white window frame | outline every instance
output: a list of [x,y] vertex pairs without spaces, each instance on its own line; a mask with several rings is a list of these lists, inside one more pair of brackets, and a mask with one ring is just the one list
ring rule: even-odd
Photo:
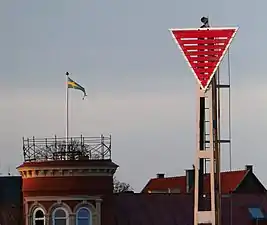
[[[76,216],[75,214],[76,220],[76,225],[80,225],[78,223],[78,219],[85,219],[85,217],[78,217],[78,214],[80,210],[84,209],[88,211],[89,215],[89,225],[92,225],[92,214],[91,210],[87,207],[79,207],[76,212]],[[87,217],[86,219],[88,219]]]
[[[46,224],[46,221],[45,212],[41,207],[37,207],[33,212],[32,217],[33,215],[33,225],[36,225],[36,221],[41,221],[39,220],[44,221],[44,225]],[[35,217],[37,212],[39,211],[43,211],[42,212],[44,216],[43,218],[37,218]]]
[[[52,215],[52,224],[55,225],[55,220],[58,219],[66,219],[66,225],[69,225],[69,214],[67,210],[63,207],[58,207],[54,209]],[[55,218],[55,213],[59,210],[63,210],[65,212],[66,216],[65,218],[61,217],[59,217]]]

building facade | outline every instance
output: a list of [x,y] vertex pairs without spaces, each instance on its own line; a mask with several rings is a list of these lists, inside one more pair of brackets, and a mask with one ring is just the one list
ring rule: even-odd
[[[31,145],[38,146],[38,151],[27,148],[26,156],[24,163],[17,168],[22,178],[23,214],[24,225],[101,225],[101,212],[102,196],[112,194],[113,192],[113,176],[118,166],[110,160],[110,148],[104,143],[102,136],[98,143],[92,144],[97,141],[90,139],[87,143],[83,137],[82,141],[74,140],[69,141],[68,146],[64,145],[56,146],[54,140],[48,147],[39,145],[41,144],[35,140],[31,140]],[[92,157],[92,149],[94,149],[94,157]],[[58,144],[62,142],[57,140]],[[50,149],[53,144],[53,150]],[[48,152],[41,151],[45,150]]]

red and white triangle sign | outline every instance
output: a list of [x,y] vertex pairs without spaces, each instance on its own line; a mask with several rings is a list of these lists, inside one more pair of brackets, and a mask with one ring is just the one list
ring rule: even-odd
[[238,29],[239,28],[234,27],[230,28],[212,28],[178,29],[170,29],[170,30],[175,41],[178,45],[181,50],[191,69],[198,81],[202,90],[206,91],[216,71],[229,47]]

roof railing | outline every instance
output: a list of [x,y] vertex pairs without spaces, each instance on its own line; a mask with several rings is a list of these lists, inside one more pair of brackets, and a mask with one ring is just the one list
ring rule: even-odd
[[82,160],[86,159],[91,160],[98,160],[111,159],[111,136],[105,137],[103,134],[99,137],[85,137],[81,135],[80,137],[71,137],[67,139],[65,138],[59,138],[56,136],[53,138],[34,138],[36,137],[28,138],[23,138],[23,153],[25,162],[51,161],[60,160]]

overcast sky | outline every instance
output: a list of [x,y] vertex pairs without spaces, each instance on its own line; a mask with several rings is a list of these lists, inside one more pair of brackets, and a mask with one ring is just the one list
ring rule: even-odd
[[[88,96],[85,101],[81,101],[82,93],[71,90],[71,110],[70,135],[97,136],[101,134],[112,135],[113,161],[120,165],[117,174],[119,179],[129,183],[138,191],[145,185],[149,178],[154,177],[159,171],[169,175],[183,175],[185,169],[190,168],[194,162],[196,129],[196,82],[178,48],[172,39],[168,29],[173,28],[200,27],[200,18],[204,15],[210,16],[212,26],[239,26],[240,28],[231,46],[232,108],[232,168],[241,170],[245,164],[254,164],[256,174],[266,185],[266,136],[267,132],[266,57],[267,47],[266,43],[267,29],[264,25],[267,4],[265,0],[250,1],[234,0],[214,1],[149,0],[115,0],[111,1],[81,0],[48,0],[44,1],[28,0],[8,0],[0,2],[0,25],[1,29],[0,44],[0,77],[1,81],[0,96],[0,148],[1,152],[0,167],[2,173],[15,172],[17,167],[22,161],[22,137],[40,137],[65,136],[65,71],[72,72],[71,77],[86,88]],[[223,155],[223,169],[229,169],[229,153],[226,145]],[[222,95],[224,103],[223,115],[227,118],[227,92]],[[223,119],[223,124],[225,131],[228,119]],[[228,73],[225,66],[224,77]]]

